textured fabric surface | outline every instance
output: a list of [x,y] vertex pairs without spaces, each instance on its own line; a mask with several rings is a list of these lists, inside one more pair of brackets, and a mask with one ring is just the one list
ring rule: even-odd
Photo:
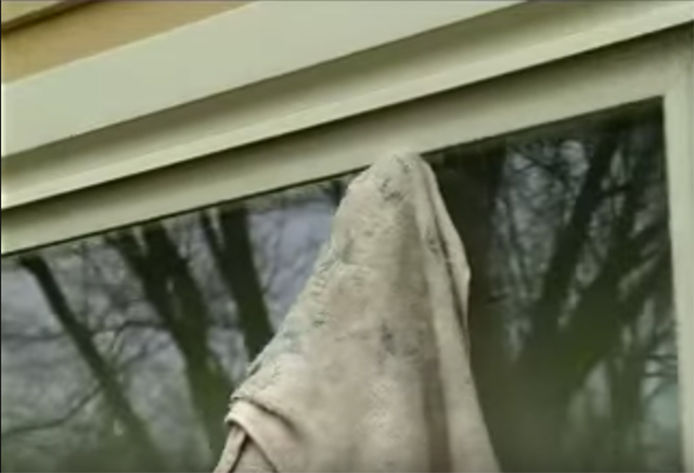
[[[274,338],[249,368],[248,377],[233,394],[227,421],[231,424],[230,443],[242,446],[239,436],[247,435],[269,471],[491,471],[498,469],[478,403],[469,362],[469,343],[465,317],[469,272],[461,242],[443,205],[432,170],[417,156],[394,156],[379,161],[352,182],[335,217],[331,237],[321,252],[312,276]],[[222,457],[216,471],[242,471],[243,448],[230,448]]]
[[257,445],[239,425],[232,425],[216,470],[227,472],[235,471],[242,472],[270,473],[278,471],[269,463],[267,458]]

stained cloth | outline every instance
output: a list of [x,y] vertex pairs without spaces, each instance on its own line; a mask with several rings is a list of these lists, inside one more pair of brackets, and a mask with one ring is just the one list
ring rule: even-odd
[[477,397],[469,360],[469,340],[466,311],[470,273],[461,242],[449,218],[430,167],[416,155],[398,155],[379,160],[351,183],[334,219],[331,236],[319,255],[313,274],[271,342],[253,363],[245,380],[233,394],[227,420],[231,429],[216,472],[238,471],[498,471]]

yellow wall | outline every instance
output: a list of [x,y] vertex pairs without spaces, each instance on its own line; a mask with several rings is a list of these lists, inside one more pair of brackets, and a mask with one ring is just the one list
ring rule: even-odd
[[3,29],[1,38],[2,48],[2,81],[7,82],[21,78],[140,39],[238,7],[247,3],[240,1],[215,1],[203,0],[171,1],[157,0],[84,2],[65,8],[65,2],[48,1],[44,2],[8,1],[2,0]]

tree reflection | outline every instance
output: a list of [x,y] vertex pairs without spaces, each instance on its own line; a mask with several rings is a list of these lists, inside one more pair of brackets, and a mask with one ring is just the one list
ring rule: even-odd
[[[433,154],[445,199],[468,252],[472,268],[471,321],[473,332],[473,359],[480,395],[493,439],[504,469],[529,471],[681,469],[676,425],[658,425],[658,410],[675,420],[676,401],[673,396],[676,381],[670,257],[661,116],[656,106],[648,105],[586,123],[522,134],[472,147],[452,148]],[[664,392],[657,410],[652,404]]]
[[[309,185],[300,193],[290,191],[242,204],[227,205],[3,259],[3,353],[2,470],[107,471],[210,470],[226,436],[223,419],[236,376],[241,376],[247,360],[255,356],[273,334],[270,306],[287,306],[296,294],[324,237],[334,208],[330,185]],[[301,230],[301,222],[310,223],[310,228]],[[286,219],[297,219],[289,226]]]

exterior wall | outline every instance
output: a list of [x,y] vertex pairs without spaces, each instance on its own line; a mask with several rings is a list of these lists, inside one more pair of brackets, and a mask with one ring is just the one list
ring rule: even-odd
[[2,32],[2,82],[8,82],[36,74],[57,66],[93,55],[241,6],[247,3],[239,1],[113,1],[86,3],[65,6],[68,2],[47,1],[43,2],[2,2],[3,27]]

